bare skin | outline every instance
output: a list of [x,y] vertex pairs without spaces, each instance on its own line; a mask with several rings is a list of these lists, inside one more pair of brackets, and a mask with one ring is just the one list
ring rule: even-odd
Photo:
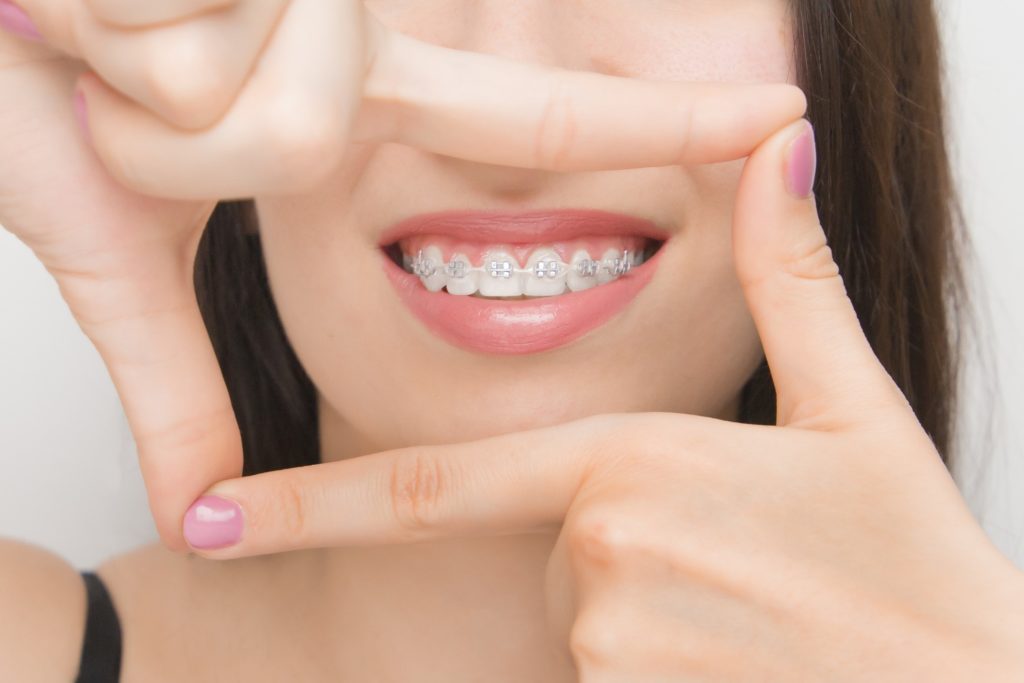
[[[278,680],[297,666],[309,668],[300,678],[424,680],[432,671],[438,680],[496,680],[573,680],[572,665],[547,639],[542,590],[544,565],[556,537],[550,533],[434,542],[395,547],[341,548],[220,562],[173,553],[156,544],[109,560],[98,567],[118,606],[125,631],[125,680],[181,680],[183,668],[217,679]],[[47,186],[55,196],[89,192],[83,200],[98,229],[112,228],[127,215],[136,236],[142,223],[187,234],[210,207],[201,202],[163,202],[131,194],[101,175],[91,152],[81,146],[71,120],[64,120],[59,154],[75,154],[66,188]],[[66,597],[38,650],[25,646],[24,636],[6,638],[26,668],[40,676],[40,662],[55,664],[55,680],[64,680],[78,661],[83,603],[80,578],[64,563],[19,546],[4,547],[6,567],[42,561],[50,572],[23,572],[9,583],[46,596],[62,589]],[[703,395],[686,388],[683,397],[658,391],[660,404],[729,418],[735,410],[733,395],[760,355],[745,309],[737,304],[721,320],[723,334],[737,337],[745,362],[715,370],[720,387]],[[697,171],[693,185],[674,169],[630,171],[631,197],[643,186],[653,201],[660,185],[677,184],[696,202],[699,187],[703,208],[690,214],[719,222],[727,219],[729,191],[742,165],[735,163]],[[338,409],[334,379],[321,378],[332,396],[322,401],[324,461],[352,458],[393,445],[365,425],[356,425]],[[180,507],[190,492],[161,485],[161,477],[183,479],[145,463],[187,460],[152,441],[142,452],[155,514],[167,545],[175,545]],[[643,54],[595,57],[596,71],[609,74],[677,80],[730,77],[726,72],[703,74],[684,65],[694,54],[681,50],[672,63]],[[764,41],[773,59],[737,60],[733,78],[772,81],[786,80],[785,39],[774,13],[760,9],[746,20],[764,22]],[[392,183],[413,153],[421,165],[441,158],[393,145],[376,152],[373,171],[353,205],[365,213],[376,189]],[[159,433],[157,421],[174,417],[151,408],[152,385],[167,385],[166,379],[138,384],[129,377],[119,385],[136,427]],[[202,459],[185,468],[194,490],[230,474],[238,461],[227,444],[205,444]],[[724,241],[707,236],[706,247],[685,257],[694,263],[714,252],[715,267],[706,269],[706,283],[739,301]],[[455,427],[464,438],[507,430],[506,420],[536,424],[537,407],[524,403],[491,422]],[[4,221],[9,228],[23,227],[29,240],[33,224],[52,229],[62,218],[45,211],[56,202],[44,201],[40,207],[23,206]],[[440,28],[378,4],[381,17],[391,28],[432,41]],[[84,320],[107,317],[87,296],[75,296],[77,281],[63,284],[73,310]],[[619,405],[577,403],[574,414],[657,405],[622,391]],[[101,148],[104,138],[103,96],[90,90],[92,143]],[[11,66],[48,55],[41,46],[6,43]],[[301,219],[284,214],[274,197],[264,198],[267,229]],[[610,5],[606,14],[588,14],[593,38],[622,18]],[[188,372],[205,386],[215,375],[197,353]],[[477,44],[476,50],[552,65],[552,60]],[[40,250],[56,274],[92,270],[84,266],[69,267],[55,254]],[[56,83],[52,101],[40,101],[39,111],[66,114],[57,99],[66,95]],[[53,79],[69,85],[82,66],[69,62]],[[52,16],[51,35],[69,42],[67,24]],[[370,159],[361,151],[341,173],[344,179]],[[736,58],[741,43],[720,46],[723,65]],[[595,186],[576,201],[592,204],[608,190]],[[177,113],[150,94],[140,97],[170,117]],[[90,242],[124,240],[123,234],[90,234]],[[108,60],[108,78],[132,62]],[[37,15],[61,6],[26,3]],[[410,438],[436,440],[441,435],[419,430]],[[669,43],[672,35],[652,35],[650,45]],[[116,339],[108,360],[127,350]],[[28,196],[31,188],[11,187],[12,196]],[[380,396],[390,410],[396,408],[395,397]],[[215,172],[204,189],[221,189],[209,184],[226,175]],[[414,398],[402,410],[422,412]],[[606,380],[596,373],[587,380],[596,386]],[[658,344],[673,345],[673,335],[665,335]],[[209,390],[210,406],[216,406],[217,391]],[[60,644],[62,657],[52,657],[54,643]],[[108,129],[123,132],[123,126],[107,122]],[[186,122],[197,124],[209,111]],[[37,242],[53,244],[44,233]],[[208,454],[220,449],[220,461]],[[147,274],[166,269],[146,267]]]
[[[466,128],[397,125],[448,122],[445,105],[379,127],[398,141],[358,127],[362,143],[338,170],[281,198],[267,184],[296,178],[255,165],[213,178],[225,194],[254,186],[275,297],[298,355],[321,392],[323,460],[317,469],[222,481],[213,490],[245,504],[248,534],[230,548],[203,552],[222,561],[177,557],[153,547],[112,560],[99,569],[124,609],[126,678],[216,677],[405,680],[575,680],[574,667],[610,680],[687,680],[710,668],[716,681],[770,674],[777,680],[837,679],[834,657],[930,681],[938,673],[1010,675],[1012,634],[1020,624],[1021,580],[990,547],[965,509],[900,393],[869,350],[824,243],[810,191],[782,184],[801,125],[777,126],[800,115],[804,102],[791,98],[745,110],[716,87],[686,90],[696,102],[717,104],[690,117],[690,140],[678,142],[679,102],[668,97],[645,113],[645,126],[598,127],[617,122],[615,104],[663,94],[669,84],[639,87],[616,101],[606,80],[581,96],[579,136],[604,143],[569,147],[567,155],[523,157],[520,146],[466,144]],[[539,202],[632,202],[671,217],[676,236],[664,255],[671,264],[637,302],[632,326],[613,325],[559,354],[522,367],[463,357],[410,329],[370,290],[373,235],[390,219],[387,188],[411,174],[427,200],[528,195]],[[616,73],[780,81],[792,76],[783,3],[750,2],[643,21],[613,4],[561,16],[546,3],[523,3],[524,13],[443,12],[450,25],[430,25],[412,8],[377,7],[391,24],[443,44],[480,48],[453,18],[473,17],[489,52]],[[425,524],[401,527],[380,492],[381,476],[405,454],[433,460],[457,475]],[[145,388],[156,386],[150,347],[95,315],[92,328],[128,401],[134,428],[168,418]],[[760,337],[780,393],[779,430],[734,425],[736,393],[761,358]],[[180,466],[166,440],[148,439],[142,457],[167,542],[179,540],[169,521],[185,494],[167,484]],[[119,178],[187,199],[214,188],[169,157],[153,176],[122,165]],[[94,83],[88,87],[97,150],[116,166],[112,121],[132,125],[124,105]],[[194,447],[182,454],[206,467],[188,483],[237,465],[224,412],[218,427],[200,433],[226,439],[217,459]],[[613,39],[626,26],[651,30],[642,45],[677,46],[676,61]],[[140,98],[186,127],[206,121],[209,111],[178,111],[141,93]],[[154,148],[188,156],[189,145],[170,145],[166,129],[151,130],[153,147],[133,161],[152,165]],[[456,377],[429,412],[410,386],[435,386]],[[45,592],[17,558],[5,583]],[[418,90],[371,77],[380,103]],[[455,57],[395,39],[414,74],[412,55]],[[807,601],[778,599],[804,580],[819,588]],[[106,62],[114,77],[132,86],[131,61]],[[51,565],[50,580],[70,592],[74,573]],[[82,297],[76,310],[95,313],[103,298]],[[481,163],[526,165],[532,173],[498,171]],[[759,145],[746,165],[735,163],[748,142]],[[361,548],[368,537],[405,543]],[[919,486],[894,492],[888,477]],[[286,548],[284,557],[239,558]],[[840,667],[849,681],[871,673]],[[196,362],[191,378],[211,381]],[[299,168],[315,160],[298,149]],[[382,57],[374,74],[396,65]],[[73,645],[59,665],[73,665]],[[943,653],[923,664],[921,652]]]
[[[303,680],[448,681],[577,681],[575,667],[550,645],[543,598],[544,569],[558,534],[540,533],[381,546],[305,550],[222,562],[171,552],[157,542],[111,558],[95,568],[116,603],[124,635],[123,679],[127,681],[238,680],[257,681]],[[56,556],[28,546],[0,540],[0,566],[21,566],[17,581],[22,597],[36,595],[37,632],[49,637],[26,641],[23,631],[1,640],[20,644],[11,650],[39,680],[66,681],[78,665],[85,608],[84,588],[76,570]],[[325,451],[337,447],[337,429],[322,429]]]

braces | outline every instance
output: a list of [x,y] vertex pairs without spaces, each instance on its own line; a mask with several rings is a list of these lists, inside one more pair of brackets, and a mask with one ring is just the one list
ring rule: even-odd
[[[495,279],[509,279],[513,273],[523,273],[532,274],[541,279],[554,279],[564,273],[568,273],[570,266],[559,260],[538,260],[532,268],[521,268],[513,267],[512,262],[507,260],[490,260],[483,266],[468,266],[465,261],[453,259],[448,263],[440,266],[432,259],[424,257],[422,248],[406,267],[407,271],[422,277],[429,277],[436,273],[439,267],[443,267],[445,274],[452,278],[460,279],[466,277],[470,271],[483,272]],[[627,249],[622,251],[622,256],[606,260],[584,259],[577,261],[574,268],[580,277],[596,277],[601,268],[614,275],[620,276],[629,272],[633,265],[629,249]]]

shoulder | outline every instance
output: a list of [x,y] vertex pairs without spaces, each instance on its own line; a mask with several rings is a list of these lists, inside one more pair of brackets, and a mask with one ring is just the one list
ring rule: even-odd
[[85,587],[78,570],[58,555],[42,548],[15,540],[0,538],[0,681],[66,681],[74,679],[78,671],[84,627],[86,604]]
[[[252,656],[254,642],[266,653],[280,640],[287,642],[306,628],[315,628],[315,623],[289,623],[285,616],[295,611],[296,593],[305,590],[315,579],[314,562],[301,561],[297,553],[218,561],[187,553],[176,553],[155,542],[109,559],[95,569],[105,583],[118,612],[124,636],[122,675],[125,680],[172,681],[192,679],[195,671],[220,672],[232,680],[277,680],[267,674],[267,662]],[[242,668],[260,663],[261,669],[242,676]],[[283,673],[279,680],[290,678]]]

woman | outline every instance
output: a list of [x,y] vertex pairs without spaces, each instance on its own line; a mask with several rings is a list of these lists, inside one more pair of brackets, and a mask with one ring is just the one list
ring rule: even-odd
[[[0,179],[0,220],[38,254],[109,367],[129,415],[163,543],[103,562],[85,595],[79,573],[48,553],[12,543],[3,548],[0,679],[189,680],[617,681],[750,680],[1019,680],[1024,670],[1024,578],[984,537],[949,478],[957,319],[942,297],[961,288],[944,140],[936,31],[931,3],[753,0],[730,3],[459,3],[442,9],[431,3],[234,3],[229,0],[93,1],[86,5],[33,2],[2,6],[5,24],[28,40],[3,39],[5,101],[3,158],[20,172]],[[78,84],[81,137],[70,126],[72,85]]]

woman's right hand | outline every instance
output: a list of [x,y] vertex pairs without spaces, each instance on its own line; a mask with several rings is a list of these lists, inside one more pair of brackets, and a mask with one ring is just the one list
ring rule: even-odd
[[26,244],[54,277],[79,326],[96,346],[114,379],[137,441],[154,517],[165,545],[180,550],[186,547],[180,536],[180,517],[195,495],[213,481],[241,473],[241,444],[228,425],[234,415],[199,312],[189,274],[194,245],[216,203],[211,200],[178,200],[147,196],[114,181],[76,126],[72,97],[74,83],[89,65],[42,42],[20,39],[0,30],[0,224]]
[[[0,160],[0,222],[28,245],[57,280],[75,318],[100,353],[117,388],[134,435],[151,507],[163,543],[174,550],[186,550],[180,523],[189,504],[215,482],[240,475],[242,453],[237,424],[195,298],[192,275],[196,246],[217,200],[297,193],[315,186],[347,160],[351,146],[395,142],[438,153],[492,164],[569,171],[712,163],[742,158],[773,132],[803,115],[807,101],[798,89],[790,85],[653,82],[551,68],[440,47],[389,30],[354,0],[22,0],[21,4],[46,40],[46,46],[0,34]],[[72,87],[82,90],[88,111],[87,138],[73,131]]]

